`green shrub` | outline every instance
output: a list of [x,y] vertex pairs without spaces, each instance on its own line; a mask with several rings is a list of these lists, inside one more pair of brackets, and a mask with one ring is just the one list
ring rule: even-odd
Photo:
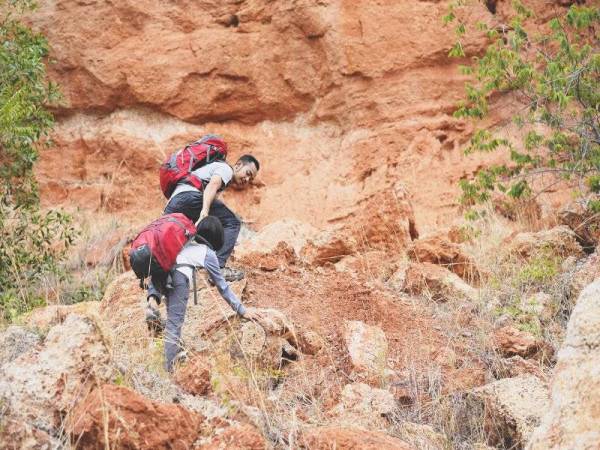
[[45,298],[39,291],[49,276],[66,276],[59,265],[75,237],[70,216],[60,211],[45,212],[40,209],[38,189],[34,176],[33,169],[41,145],[47,144],[47,137],[53,126],[53,118],[46,105],[56,102],[59,97],[56,86],[47,81],[44,61],[48,53],[47,41],[42,35],[35,33],[19,21],[20,14],[33,7],[33,2],[25,0],[0,1],[0,219],[0,320],[12,320],[17,315],[43,303]]
[[513,98],[521,104],[516,107],[513,121],[522,131],[522,137],[513,139],[497,136],[492,130],[480,129],[475,132],[466,152],[506,150],[510,163],[484,168],[472,179],[461,181],[463,204],[470,205],[487,201],[493,191],[517,198],[545,191],[559,183],[565,183],[575,192],[582,194],[597,193],[600,189],[600,44],[597,33],[600,22],[600,7],[572,5],[549,22],[550,32],[537,33],[534,14],[519,1],[513,1],[513,15],[507,23],[494,27],[479,22],[476,30],[468,28],[466,22],[461,20],[464,11],[476,2],[472,0],[458,0],[451,4],[449,13],[444,19],[446,23],[457,23],[456,30],[458,40],[449,53],[454,57],[466,57],[462,40],[468,33],[484,33],[490,41],[483,55],[472,57],[472,65],[462,67],[463,73],[472,75],[472,81],[466,84],[466,98],[458,106],[454,116],[480,121],[489,113],[489,99],[496,93],[514,92]]
[[539,254],[541,255],[536,255],[529,259],[520,270],[516,276],[516,281],[520,286],[539,285],[550,283],[558,274],[560,267],[560,259],[554,256],[545,254]]

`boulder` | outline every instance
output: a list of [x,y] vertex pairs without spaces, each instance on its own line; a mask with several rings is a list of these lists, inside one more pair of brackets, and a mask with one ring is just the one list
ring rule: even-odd
[[298,256],[292,247],[286,242],[281,241],[271,251],[258,251],[247,253],[240,257],[236,255],[236,260],[245,265],[250,267],[254,267],[266,272],[272,272],[278,270],[283,270],[288,266],[295,264],[297,262]]
[[326,427],[309,428],[303,433],[302,444],[302,448],[313,450],[389,450],[408,450],[414,448],[402,441],[380,432],[357,428],[353,426],[343,427],[330,426]]
[[209,393],[211,389],[211,366],[205,355],[201,354],[193,357],[185,364],[177,369],[174,375],[174,381],[185,391],[193,395],[205,395]]
[[40,341],[41,340],[39,335],[23,327],[19,326],[11,325],[4,331],[0,333],[0,368],[6,363],[9,363],[22,354],[36,348]]
[[198,436],[203,419],[200,415],[187,410],[180,405],[164,404],[152,401],[131,390],[124,387],[105,384],[99,387],[81,400],[74,408],[67,424],[67,429],[78,449],[99,450],[107,448],[154,449],[189,449]]
[[386,417],[388,417],[396,410],[397,406],[395,399],[391,392],[383,389],[373,388],[366,384],[362,383],[352,383],[344,386],[342,391],[340,403],[333,409],[334,416],[339,423],[351,426],[352,425],[358,426],[369,429],[384,427],[387,422]]
[[506,326],[494,331],[494,339],[496,350],[505,357],[520,356],[524,358],[531,358],[545,361],[551,359],[554,353],[552,347],[548,344],[529,333],[521,331],[511,326]]
[[353,368],[358,372],[370,376],[382,375],[387,363],[388,343],[385,334],[382,329],[376,326],[371,326],[359,321],[347,321],[344,327],[344,339]]
[[301,251],[301,256],[305,262],[311,266],[321,266],[328,263],[335,264],[345,257],[354,254],[357,249],[357,245],[353,238],[344,238],[336,233],[325,232],[320,234],[314,239],[309,240],[303,247]]
[[600,277],[600,255],[597,251],[592,254],[581,264],[576,267],[569,282],[569,293],[572,299],[576,299],[584,288],[595,280]]
[[[478,291],[466,283],[459,277],[445,268],[431,263],[410,263],[404,268],[398,269],[404,272],[403,291],[413,295],[423,295],[428,297],[437,302],[444,302],[451,299],[458,300],[476,300]],[[401,276],[397,274],[393,277],[397,279]]]
[[599,448],[600,442],[600,366],[600,281],[595,281],[583,290],[571,315],[564,342],[557,355],[557,361],[551,383],[551,395],[549,408],[545,409],[541,424],[534,432],[527,448],[531,450],[574,448],[588,449]]
[[471,391],[467,396],[469,406],[467,414],[472,416],[481,413],[484,432],[490,445],[505,448],[522,448],[530,437],[534,429],[539,425],[541,417],[549,405],[548,390],[540,380],[533,376],[522,376],[518,377],[502,379]]
[[548,230],[540,231],[535,233],[529,232],[516,234],[508,244],[508,250],[509,254],[517,255],[524,258],[529,258],[544,251],[553,256],[558,256],[564,258],[571,256],[578,258],[584,255],[583,251],[577,240],[576,234],[566,226],[559,226]]
[[440,265],[448,269],[459,276],[464,280],[471,282],[479,281],[479,274],[476,266],[473,257],[465,252],[459,244],[451,242],[439,236],[425,237],[412,242],[408,249],[408,255],[411,260],[418,263],[430,263]]
[[44,334],[53,326],[62,323],[68,315],[74,313],[82,316],[93,317],[98,314],[99,306],[99,302],[95,301],[87,301],[69,305],[49,305],[44,307],[36,308],[22,317],[22,321],[25,326]]
[[412,263],[405,260],[401,260],[397,265],[397,266],[393,272],[387,279],[386,281],[389,287],[398,292],[405,291],[407,278],[407,274],[408,270]]
[[27,446],[27,442],[41,438],[39,445],[46,441],[49,435],[57,436],[64,425],[63,420],[72,410],[76,403],[99,383],[111,380],[114,374],[110,361],[110,355],[104,336],[94,321],[71,313],[62,323],[51,328],[46,338],[39,348],[35,347],[0,368],[0,402],[4,410],[2,421],[9,424],[21,423],[20,445]]
[[[202,320],[202,328],[193,328],[191,322],[189,332],[194,331],[196,339],[201,336],[204,348],[210,356],[219,359],[223,357],[232,359],[232,364],[250,365],[267,373],[274,374],[289,362],[299,359],[301,343],[307,341],[299,331],[291,320],[281,311],[274,309],[262,309],[263,319],[259,322],[246,321],[237,317],[219,318],[216,314],[212,323],[205,316]],[[189,333],[190,338],[183,337],[187,342],[195,337]],[[226,371],[220,371],[220,376],[228,376]]]

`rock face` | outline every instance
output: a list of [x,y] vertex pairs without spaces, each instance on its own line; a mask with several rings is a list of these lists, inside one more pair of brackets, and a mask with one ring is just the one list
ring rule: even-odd
[[474,414],[479,410],[483,412],[483,428],[489,444],[496,446],[500,445],[504,448],[522,448],[529,439],[534,429],[539,425],[541,417],[549,405],[548,393],[547,389],[539,379],[533,376],[521,376],[519,377],[502,379],[476,389],[469,394],[469,399],[472,403],[469,413]]
[[[163,201],[157,187],[156,170],[165,155],[207,131],[218,132],[231,142],[232,159],[250,150],[267,163],[259,176],[265,187],[257,185],[232,206],[245,217],[264,225],[288,217],[323,227],[344,217],[356,217],[356,225],[369,225],[374,213],[386,215],[394,203],[403,204],[405,199],[391,197],[387,206],[377,196],[392,191],[395,180],[403,180],[415,203],[429,207],[418,211],[416,223],[435,223],[454,212],[449,205],[458,190],[455,180],[479,167],[481,156],[463,157],[460,146],[471,132],[468,124],[451,116],[454,105],[463,94],[464,77],[458,69],[459,62],[446,57],[453,38],[452,28],[440,26],[448,6],[443,2],[402,1],[387,0],[363,9],[348,0],[302,0],[291,3],[252,0],[241,3],[210,0],[195,6],[191,16],[188,4],[127,1],[119,6],[105,0],[89,4],[71,0],[42,3],[30,21],[48,37],[52,50],[51,76],[61,87],[65,100],[57,109],[59,119],[55,136],[56,150],[44,152],[38,172],[45,201],[126,212],[132,209],[159,211]],[[494,22],[494,16],[481,4],[464,20]],[[486,41],[480,36],[469,36],[464,45],[469,55],[479,52]],[[377,242],[382,230],[366,228],[367,235]],[[397,227],[398,221],[388,220],[383,227]],[[260,204],[260,217],[254,212]]]
[[382,433],[355,428],[329,427],[320,427],[307,430],[304,434],[303,444],[303,448],[318,450],[329,450],[333,449],[346,450],[410,450],[412,447],[402,441],[386,435]]
[[28,442],[35,441],[40,445],[50,439],[49,436],[56,436],[63,425],[63,421],[72,411],[77,402],[99,383],[110,380],[113,374],[108,350],[101,333],[97,326],[92,320],[72,314],[66,317],[64,322],[51,328],[40,349],[33,348],[0,368],[0,401],[5,411],[3,421],[19,425],[20,435],[11,436],[11,442],[15,442],[16,448],[27,447]]
[[600,397],[598,393],[600,389],[600,281],[596,281],[585,288],[579,298],[570,318],[564,343],[558,354],[551,386],[551,398],[549,409],[544,415],[540,426],[535,430],[527,449],[555,449],[566,448],[588,449],[600,447]]
[[344,338],[352,364],[355,370],[363,373],[367,375],[382,375],[385,368],[388,350],[388,343],[384,332],[379,327],[366,325],[365,323],[358,321],[350,321],[345,324],[344,334]]
[[202,420],[201,416],[191,412],[178,405],[169,405],[153,402],[127,388],[110,385],[103,385],[84,398],[73,410],[67,428],[78,448],[91,450],[108,448],[155,449],[189,449],[197,437]]

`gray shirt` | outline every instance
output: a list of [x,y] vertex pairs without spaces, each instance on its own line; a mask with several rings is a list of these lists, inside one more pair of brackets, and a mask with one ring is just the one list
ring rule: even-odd
[[[233,169],[225,162],[221,161],[217,161],[205,165],[191,172],[191,175],[203,181],[203,184],[207,184],[214,175],[219,175],[223,182],[222,189],[229,184],[233,176]],[[182,192],[191,191],[199,191],[195,187],[185,183],[178,184],[170,198],[171,199],[176,195]]]

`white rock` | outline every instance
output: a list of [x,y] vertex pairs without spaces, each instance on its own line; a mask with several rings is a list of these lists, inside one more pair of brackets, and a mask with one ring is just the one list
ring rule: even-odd
[[344,339],[354,368],[359,372],[371,375],[383,375],[386,365],[388,350],[388,343],[384,332],[378,326],[371,326],[359,321],[349,321],[345,323],[344,334]]
[[521,448],[530,437],[535,427],[539,425],[543,413],[547,410],[549,403],[547,387],[536,377],[527,375],[514,378],[502,379],[473,390],[469,395],[471,406],[469,414],[477,414],[478,410],[483,412],[483,428],[490,445],[503,445],[508,448]]
[[20,448],[21,444],[27,447],[26,441],[37,439],[36,430],[42,430],[51,435],[56,435],[60,430],[62,420],[81,398],[85,396],[94,385],[111,380],[114,371],[110,364],[109,352],[103,338],[96,325],[91,319],[71,314],[62,323],[51,328],[43,344],[40,349],[34,348],[0,368],[0,403],[5,411],[3,419],[9,422],[22,421],[24,430],[31,429],[32,433],[22,437],[22,442],[15,443],[15,448]]
[[535,430],[527,448],[531,450],[552,449],[600,449],[600,279],[586,287],[582,292],[572,313],[568,326],[565,340],[562,347],[559,351],[551,385],[551,399],[549,408],[545,412],[541,425]]
[[334,409],[334,413],[341,424],[356,426],[367,428],[374,428],[381,427],[385,422],[385,416],[393,413],[397,406],[392,393],[386,390],[371,387],[363,383],[353,383],[345,385],[341,396],[341,401]]

